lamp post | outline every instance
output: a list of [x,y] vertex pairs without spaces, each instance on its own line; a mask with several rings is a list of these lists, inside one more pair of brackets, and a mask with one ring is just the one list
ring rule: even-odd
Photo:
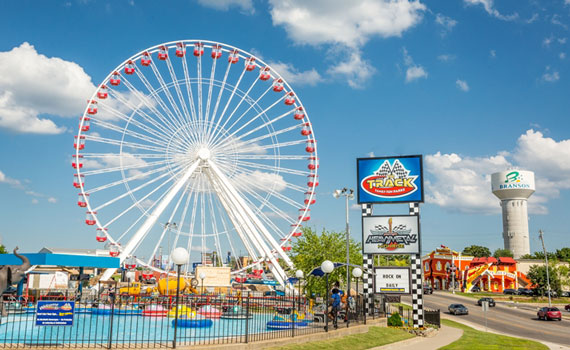
[[175,314],[174,331],[173,348],[176,348],[177,326],[178,316],[179,306],[178,308],[179,300],[180,283],[181,265],[188,263],[189,255],[186,249],[182,247],[178,247],[173,250],[171,254],[172,260],[177,266],[177,278],[176,297]]
[[[363,273],[361,269],[357,267],[352,270],[352,274],[353,276],[356,280],[356,302],[355,304],[357,308],[358,306],[358,300],[359,296],[358,289],[358,282]],[[358,313],[357,314],[358,316]]]
[[302,270],[297,270],[295,274],[295,275],[298,280],[298,310],[300,310],[301,298],[301,280],[304,276],[304,274]]
[[[349,265],[350,267],[349,250],[350,233],[349,222],[349,200],[352,200],[354,197],[354,189],[349,189],[345,187],[341,190],[336,190],[332,193],[335,198],[339,198],[344,195],[346,202],[346,269],[347,291],[347,301],[350,294],[350,284]],[[348,307],[348,301],[346,304],[346,317],[347,327],[349,326]]]
[[204,280],[206,277],[205,273],[204,272],[200,272],[199,277],[201,280],[201,293],[203,296],[204,292]]
[[541,240],[544,254],[545,258],[546,270],[547,283],[548,293],[548,299],[549,307],[551,307],[551,290],[549,276],[549,269],[547,252],[545,247],[543,235],[543,231],[539,229],[539,237]]
[[325,273],[326,283],[326,300],[325,321],[325,331],[328,332],[328,318],[329,296],[329,273],[331,273],[334,269],[334,265],[331,261],[327,260],[325,260],[321,265],[321,270]]

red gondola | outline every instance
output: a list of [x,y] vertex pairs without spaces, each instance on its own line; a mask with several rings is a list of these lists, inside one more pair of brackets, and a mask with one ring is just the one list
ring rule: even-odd
[[108,89],[106,85],[101,85],[97,93],[97,97],[100,99],[106,99],[108,96]]
[[291,250],[291,247],[289,246],[285,246],[281,248],[284,249],[282,250],[287,252]]
[[194,46],[194,50],[193,52],[194,56],[198,57],[203,55],[204,51],[204,45],[201,43],[195,43]]
[[97,101],[92,100],[88,100],[88,106],[87,113],[91,115],[95,115],[97,112]]
[[234,64],[238,62],[239,60],[239,51],[236,49],[235,49],[229,54],[228,58],[228,62],[232,64]]
[[82,123],[80,123],[80,128],[82,132],[86,132],[89,131],[90,127],[90,120],[92,120],[88,117],[85,116],[80,118],[80,121],[82,121]]
[[305,115],[303,107],[299,107],[295,109],[294,119],[297,120],[301,120],[305,118]]
[[284,87],[284,85],[283,80],[279,78],[280,79],[275,79],[273,83],[273,91],[278,92],[279,92],[283,91]]
[[256,68],[255,59],[256,58],[250,57],[246,59],[245,63],[245,67],[246,71],[252,71]]
[[311,135],[312,133],[310,125],[310,123],[304,123],[301,130],[301,135],[306,136]]
[[109,255],[113,257],[115,257],[119,256],[120,252],[119,247],[115,244],[111,244],[109,248]]
[[308,169],[310,170],[314,170],[319,168],[319,162],[318,158],[314,157],[309,157],[309,162]]
[[311,139],[306,141],[306,146],[305,148],[306,152],[311,153],[313,153],[315,151],[316,147],[316,140]]
[[302,234],[301,227],[296,225],[297,224],[293,224],[292,226],[291,224],[292,237],[300,237]]
[[74,137],[74,148],[79,150],[83,150],[85,147],[85,136],[79,136],[81,137],[75,136]]
[[159,60],[166,60],[168,57],[168,48],[166,46],[162,46],[159,48],[158,55]]
[[110,80],[110,84],[114,86],[118,86],[119,85],[121,81],[120,79],[120,75],[116,70],[115,73],[114,71]]
[[176,52],[176,56],[179,57],[184,57],[186,50],[185,44],[180,42],[181,43],[177,43]]
[[270,73],[270,68],[268,67],[266,67],[260,70],[260,74],[259,79],[263,81],[269,80],[271,76]]
[[313,187],[313,186],[317,187],[319,184],[319,182],[318,175],[311,174],[309,175],[308,176],[308,180],[307,184],[309,187]]
[[81,169],[83,165],[83,155],[79,155],[76,157],[77,156],[73,156],[72,161],[72,167],[75,169]]
[[134,73],[135,71],[135,65],[132,60],[128,61],[126,65],[125,66],[124,70],[125,74],[130,75]]
[[125,268],[131,270],[136,268],[136,259],[134,257],[130,257],[126,259],[125,260]]
[[87,198],[89,195],[90,194],[86,194],[80,193],[78,196],[78,201],[77,203],[79,207],[86,207],[87,205]]
[[82,185],[84,185],[84,175],[79,175],[76,173],[75,172],[74,177],[73,184],[74,188],[81,188]]
[[305,221],[309,221],[310,219],[310,209],[306,209],[306,214],[304,207],[303,209],[299,209],[299,220]]
[[149,66],[151,62],[151,57],[149,53],[148,52],[144,52],[141,57],[141,65],[144,66]]
[[96,223],[96,216],[94,216],[98,213],[94,212],[87,212],[86,215],[86,219],[85,221],[87,225],[95,225]]
[[143,279],[148,280],[154,277],[154,275],[152,271],[148,269],[144,270],[143,269],[142,275]]
[[221,57],[222,55],[222,47],[219,45],[215,45],[213,46],[212,47],[211,56],[213,59],[217,59]]
[[289,92],[285,98],[285,104],[288,105],[293,105],[296,101],[295,96],[293,92]]
[[105,229],[97,228],[96,240],[99,242],[105,242],[107,239],[107,233],[106,235],[107,229]]
[[314,192],[305,192],[305,196],[304,203],[307,205],[311,205],[315,203],[316,201],[316,196]]

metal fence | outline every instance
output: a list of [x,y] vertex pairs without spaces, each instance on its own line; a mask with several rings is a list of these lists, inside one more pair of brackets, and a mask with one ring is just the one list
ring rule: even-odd
[[[277,296],[261,297],[245,292],[241,295],[208,294],[180,296],[177,306],[175,297],[105,297],[96,300],[75,302],[73,314],[73,324],[68,326],[37,326],[37,303],[20,304],[12,302],[4,302],[5,315],[0,318],[0,348],[34,348],[38,347],[67,348],[97,347],[106,348],[148,348],[214,344],[245,343],[262,340],[292,337],[326,331],[325,305],[315,305],[304,297]],[[366,322],[363,305],[364,297],[357,298],[350,309],[348,323],[352,325]],[[347,327],[345,311],[338,314],[338,327]],[[334,322],[329,318],[329,330],[333,329]]]
[[[386,306],[386,317],[390,317],[394,313],[399,313],[402,320],[404,326],[413,326],[413,310],[408,307],[404,307],[403,305],[396,305],[387,303]],[[440,318],[440,310],[433,310],[424,308],[424,322],[426,325],[430,325],[437,328],[441,327]]]

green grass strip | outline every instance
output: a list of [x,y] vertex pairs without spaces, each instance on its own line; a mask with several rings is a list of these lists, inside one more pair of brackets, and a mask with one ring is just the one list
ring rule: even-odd
[[415,337],[404,330],[384,327],[370,327],[368,333],[356,334],[347,336],[340,338],[321,341],[309,342],[301,344],[295,344],[279,347],[274,347],[270,349],[293,350],[311,350],[315,349],[330,350],[363,350],[396,342]]
[[458,340],[444,347],[440,348],[442,350],[453,350],[457,349],[463,350],[467,349],[472,350],[482,349],[480,350],[497,350],[514,349],[518,350],[529,349],[537,350],[544,349],[549,349],[547,346],[538,342],[529,340],[490,333],[476,330],[460,323],[445,319],[442,319],[442,324],[452,327],[462,329],[463,333],[462,337]]

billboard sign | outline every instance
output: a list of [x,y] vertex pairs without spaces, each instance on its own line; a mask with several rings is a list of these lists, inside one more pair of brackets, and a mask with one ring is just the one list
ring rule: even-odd
[[44,301],[40,300],[37,304],[36,317],[36,326],[72,326],[74,313],[75,302],[71,301]]
[[357,198],[359,204],[366,203],[378,204],[395,203],[420,202],[424,201],[422,158],[421,154],[411,156],[386,157],[370,158],[357,158]]
[[406,267],[374,267],[375,278],[374,289],[375,293],[388,294],[410,294],[411,290],[410,268]]
[[394,215],[392,216],[366,216],[362,217],[362,224],[363,234],[362,238],[363,254],[420,254],[420,236],[419,217],[415,215]]

